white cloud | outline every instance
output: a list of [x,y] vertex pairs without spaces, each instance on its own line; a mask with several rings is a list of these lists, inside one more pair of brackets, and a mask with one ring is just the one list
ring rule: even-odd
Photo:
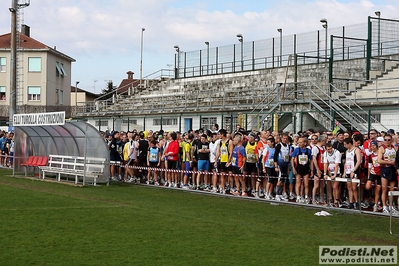
[[[277,28],[282,28],[284,35],[322,30],[319,20],[324,17],[328,19],[329,27],[338,27],[367,22],[367,16],[373,16],[375,10],[381,10],[382,17],[395,18],[399,12],[395,1],[349,0],[344,1],[332,0],[288,0],[268,1],[272,4],[267,10],[257,10],[254,6],[257,1],[247,1],[248,10],[235,10],[234,6],[241,7],[243,3],[230,0],[231,4],[223,4],[233,7],[213,10],[209,8],[219,2],[171,0],[144,0],[140,1],[122,0],[34,0],[24,11],[24,20],[31,28],[32,37],[71,56],[77,60],[73,67],[73,78],[81,80],[81,86],[85,85],[84,79],[88,79],[88,84],[92,84],[92,80],[114,79],[116,84],[126,76],[125,71],[130,70],[138,73],[139,65],[141,28],[145,26],[144,39],[144,59],[143,64],[144,74],[148,74],[174,62],[174,45],[178,44],[184,51],[192,51],[205,48],[204,41],[209,41],[212,47],[229,45],[237,42],[236,33],[242,33],[246,41],[266,39],[278,36]],[[10,31],[10,13],[6,7],[0,10],[0,32],[5,33]]]

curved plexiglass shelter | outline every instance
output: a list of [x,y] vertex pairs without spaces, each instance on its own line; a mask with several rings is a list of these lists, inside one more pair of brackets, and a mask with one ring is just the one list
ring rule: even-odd
[[66,155],[67,156],[106,158],[104,174],[97,179],[97,183],[108,182],[109,176],[109,153],[108,148],[100,132],[90,124],[82,121],[66,121],[64,125],[20,126],[14,127],[15,135],[15,149],[14,156],[15,160],[14,167],[15,172],[24,172],[19,163],[26,162],[30,156]]

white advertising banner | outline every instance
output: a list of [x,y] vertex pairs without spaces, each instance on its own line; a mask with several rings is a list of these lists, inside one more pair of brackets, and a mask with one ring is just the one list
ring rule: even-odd
[[60,125],[64,125],[65,123],[65,111],[60,112],[41,113],[23,114],[14,114],[13,119],[13,126],[39,126]]

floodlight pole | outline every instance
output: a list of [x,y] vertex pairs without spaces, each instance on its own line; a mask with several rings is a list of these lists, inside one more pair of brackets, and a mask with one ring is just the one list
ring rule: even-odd
[[143,55],[143,36],[145,29],[146,28],[142,28],[141,33],[141,45],[140,60],[140,89],[142,89],[142,71]]
[[243,47],[244,39],[242,34],[240,33],[236,35],[238,39],[241,44],[241,71],[244,71],[244,64]]
[[77,98],[78,94],[77,93],[79,81],[76,81],[75,86],[75,118],[77,115],[77,107],[78,109],[77,102]]
[[380,47],[380,19],[381,13],[380,11],[376,11],[375,14],[377,15],[378,19],[378,56],[382,55],[381,54]]
[[209,43],[207,40],[205,43],[207,47],[207,75],[209,75]]
[[282,30],[281,28],[280,35],[280,66],[282,66]]
[[18,4],[18,0],[12,0],[12,7],[8,9],[11,13],[11,42],[10,75],[10,90],[9,97],[10,99],[9,116],[10,127],[13,122],[13,117],[16,112],[16,81],[17,63],[16,65],[17,57],[17,16]]
[[325,28],[325,61],[327,61],[327,44],[328,40],[327,42],[328,34],[328,23],[327,19],[324,18],[319,21],[322,23],[323,23],[323,28]]
[[175,73],[175,77],[176,79],[179,78],[179,74],[180,62],[180,47],[177,45],[174,46],[174,47],[176,51],[177,55],[176,58],[177,62],[175,62],[175,66],[176,70]]
[[10,100],[9,113],[9,126],[13,125],[13,117],[16,112],[17,102],[17,28],[18,26],[17,21],[18,9],[26,7],[30,5],[30,0],[25,0],[25,3],[21,4],[18,3],[18,0],[12,0],[12,6],[8,9],[11,13],[11,36],[10,59],[10,91],[9,96]]

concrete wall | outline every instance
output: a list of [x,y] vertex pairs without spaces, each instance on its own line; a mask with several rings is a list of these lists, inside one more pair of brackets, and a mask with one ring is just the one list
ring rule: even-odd
[[[296,113],[302,111],[301,115],[296,115],[295,123],[286,127],[288,131],[297,131],[312,128],[319,130],[330,129],[324,121],[319,121],[307,113],[307,110],[312,111],[312,106],[307,103],[302,104],[294,100],[293,96],[282,99],[276,96],[276,83],[286,84],[287,94],[293,86],[295,71],[293,66],[278,68],[199,77],[180,79],[174,79],[148,82],[149,87],[126,98],[121,98],[112,106],[105,108],[100,107],[98,112],[88,114],[88,119],[94,119],[97,114],[101,117],[101,113],[116,116],[124,116],[137,117],[137,124],[148,130],[159,130],[161,126],[154,126],[151,118],[161,116],[168,117],[168,115],[179,117],[182,122],[186,118],[193,118],[192,128],[197,130],[200,126],[200,116],[211,116],[218,115],[218,123],[221,124],[221,115],[242,113],[246,115],[251,114],[265,114],[273,105],[282,104],[279,111]],[[303,83],[315,83],[320,90],[313,90],[325,98],[329,93],[329,68],[328,63],[315,64],[299,65],[297,71],[298,87]],[[364,80],[366,73],[366,59],[361,59],[334,62],[334,82],[341,79],[345,81],[345,93],[348,89],[348,80]],[[163,126],[163,129],[184,131],[184,121],[181,125]],[[382,62],[375,59],[372,63],[373,69],[382,68]],[[306,101],[311,94],[304,93],[301,101]],[[259,125],[246,123],[248,128],[255,128]],[[140,118],[143,114],[147,114],[145,123]],[[346,97],[343,92],[334,96]],[[312,89],[312,86],[300,88],[306,90]],[[125,128],[114,128],[118,130],[128,130]],[[272,91],[275,95],[267,95]],[[356,84],[360,87],[360,81]],[[265,104],[270,100],[271,104]]]

